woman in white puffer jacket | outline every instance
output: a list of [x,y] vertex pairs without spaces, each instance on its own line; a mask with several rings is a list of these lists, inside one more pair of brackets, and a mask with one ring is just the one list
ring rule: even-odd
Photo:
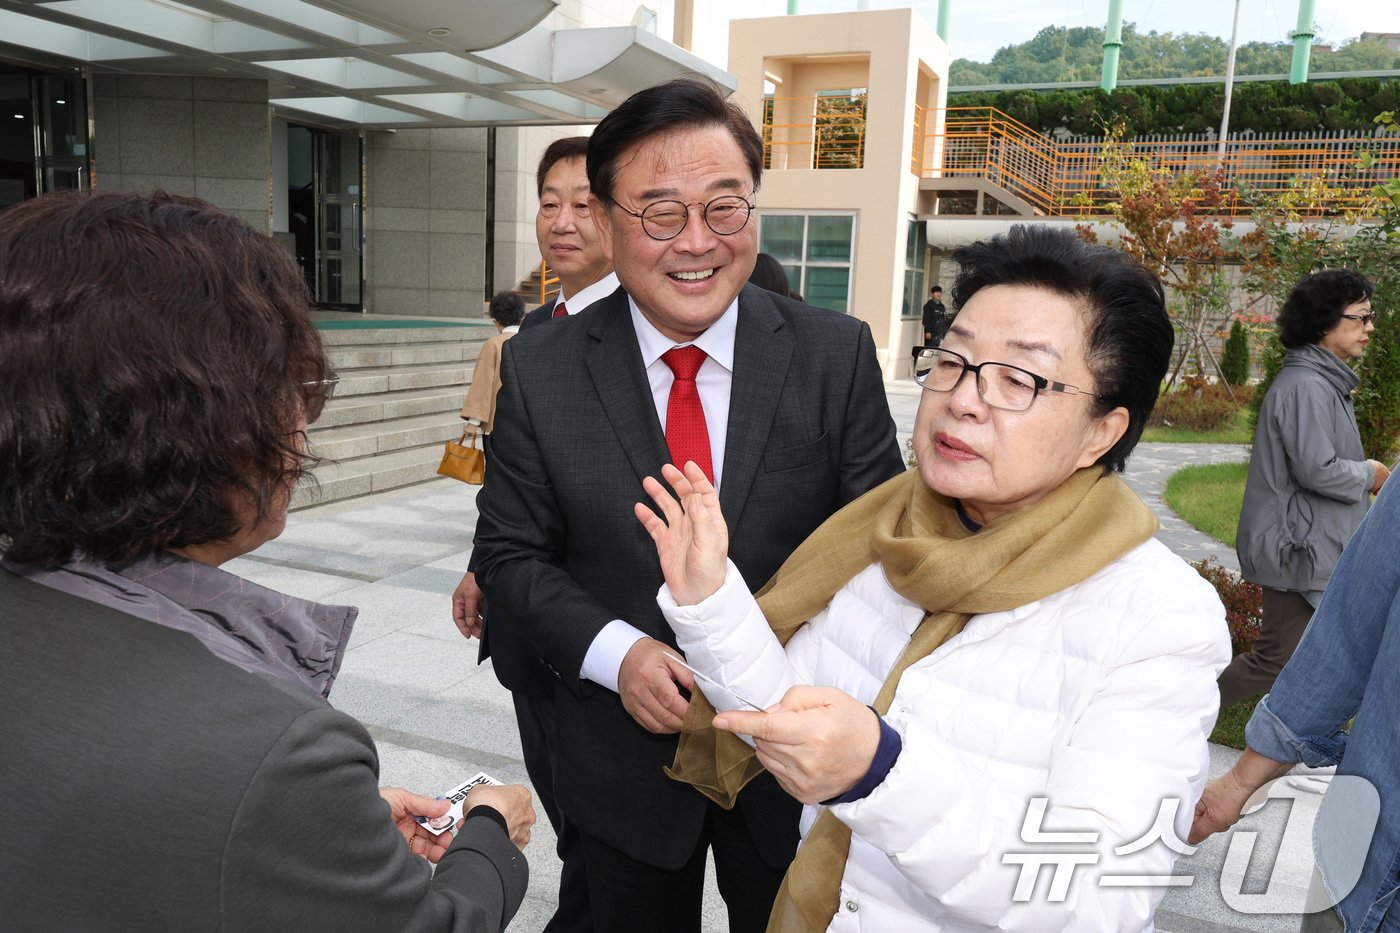
[[[667,584],[658,597],[690,665],[703,675],[673,773],[723,804],[763,766],[806,807],[801,848],[774,907],[770,930],[1146,930],[1170,876],[1207,773],[1206,741],[1217,711],[1216,677],[1230,657],[1222,606],[1212,588],[1155,540],[1153,516],[1116,476],[1139,437],[1169,359],[1173,335],[1156,277],[1123,255],[1044,228],[1015,227],[1009,235],[959,249],[958,315],[941,347],[915,348],[915,376],[925,389],[913,437],[920,467],[881,486],[830,519],[795,553],[755,600],[727,557],[727,533],[717,494],[694,465],[664,473],[680,502],[654,478],[644,482],[655,508],[638,505],[638,515],[656,542]],[[706,730],[711,703],[720,713]]]

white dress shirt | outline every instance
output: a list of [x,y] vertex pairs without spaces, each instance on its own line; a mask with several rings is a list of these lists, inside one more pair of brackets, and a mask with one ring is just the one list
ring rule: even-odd
[[556,304],[564,303],[567,314],[571,316],[584,310],[597,301],[611,294],[619,288],[620,284],[614,271],[581,290],[574,296],[565,295],[562,285]]
[[[706,352],[707,358],[696,373],[696,382],[710,443],[715,488],[719,490],[722,477],[734,360],[734,349],[737,326],[738,301],[736,297],[718,320],[690,344],[679,344],[660,333],[641,313],[629,294],[628,299],[631,316],[660,424],[665,431],[670,391],[675,376],[661,356],[675,347],[694,345]],[[617,619],[605,626],[591,643],[582,663],[580,676],[619,693],[618,676],[623,659],[635,642],[647,636],[626,621]]]

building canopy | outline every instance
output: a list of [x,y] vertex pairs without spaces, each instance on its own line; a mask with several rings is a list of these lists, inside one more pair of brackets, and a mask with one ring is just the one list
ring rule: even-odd
[[543,23],[560,0],[282,0],[0,0],[0,55],[50,67],[89,66],[95,73],[260,78],[268,80],[269,102],[288,118],[370,128],[453,126],[566,125],[594,122],[636,90],[685,72],[706,74],[732,91],[735,79],[689,52],[663,40],[641,26],[553,29]]

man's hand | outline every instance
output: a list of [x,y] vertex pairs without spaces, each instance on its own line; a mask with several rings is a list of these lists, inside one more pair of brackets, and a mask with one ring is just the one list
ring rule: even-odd
[[701,469],[692,462],[687,462],[684,473],[671,464],[662,466],[662,476],[675,492],[675,497],[653,477],[644,478],[642,487],[662,514],[661,518],[643,503],[637,503],[633,511],[653,539],[664,577],[673,597],[679,605],[694,605],[713,594],[725,581],[728,542],[727,527],[721,512],[718,494]]
[[483,618],[486,607],[484,595],[477,585],[474,573],[468,570],[454,592],[452,598],[452,609],[453,619],[460,632],[467,638],[480,637],[482,632]]
[[624,707],[642,727],[653,733],[666,734],[680,732],[689,703],[677,690],[677,683],[691,691],[694,687],[693,674],[665,656],[676,654],[676,650],[662,642],[649,638],[642,638],[633,644],[622,661],[618,676],[619,692]]
[[480,427],[477,425],[470,422],[464,422],[463,429],[464,436],[469,437],[477,437],[480,433]]
[[470,810],[481,805],[489,806],[502,814],[506,822],[510,839],[518,848],[523,849],[531,837],[531,828],[536,820],[530,790],[522,785],[506,785],[498,786],[481,784],[471,788],[464,803],[464,815],[469,814]]
[[446,852],[454,837],[453,832],[448,831],[436,836],[415,820],[414,816],[437,817],[446,814],[451,806],[449,801],[416,794],[401,788],[384,786],[379,789],[381,797],[389,804],[391,815],[397,829],[405,838],[410,852],[423,857],[433,864],[437,863]]
[[1247,747],[1243,754],[1229,772],[1207,783],[1201,798],[1196,805],[1194,821],[1187,840],[1189,844],[1196,845],[1209,836],[1233,826],[1239,819],[1251,796],[1268,782],[1286,774],[1294,765],[1290,762],[1278,762]]
[[860,781],[869,770],[879,743],[880,729],[878,717],[867,707],[839,689],[798,685],[790,688],[778,705],[764,712],[726,711],[715,716],[715,728],[754,737],[758,760],[771,772],[786,792],[803,803],[817,803],[846,793]]

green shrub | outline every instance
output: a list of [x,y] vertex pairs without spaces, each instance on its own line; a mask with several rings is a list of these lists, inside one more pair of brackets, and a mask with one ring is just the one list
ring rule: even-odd
[[1172,427],[1195,431],[1213,431],[1229,424],[1242,406],[1248,404],[1250,393],[1246,387],[1237,387],[1232,390],[1223,385],[1210,382],[1202,376],[1189,376],[1184,379],[1178,390],[1159,398],[1148,420],[1148,425]]
[[[1224,606],[1233,655],[1238,655],[1248,650],[1258,636],[1262,617],[1262,590],[1259,585],[1244,580],[1236,573],[1221,565],[1211,556],[1203,560],[1190,562],[1192,567],[1215,588]],[[1262,694],[1220,710],[1215,727],[1209,738],[1210,742],[1241,750],[1245,748],[1245,728]]]
[[1189,563],[1204,578],[1214,586],[1225,608],[1233,655],[1237,655],[1247,651],[1259,635],[1262,618],[1262,590],[1259,585],[1242,579],[1238,574],[1219,564],[1213,556],[1202,560]]
[[1242,386],[1248,381],[1250,372],[1250,357],[1247,331],[1239,320],[1234,320],[1225,343],[1220,363],[1225,380],[1235,386]]

